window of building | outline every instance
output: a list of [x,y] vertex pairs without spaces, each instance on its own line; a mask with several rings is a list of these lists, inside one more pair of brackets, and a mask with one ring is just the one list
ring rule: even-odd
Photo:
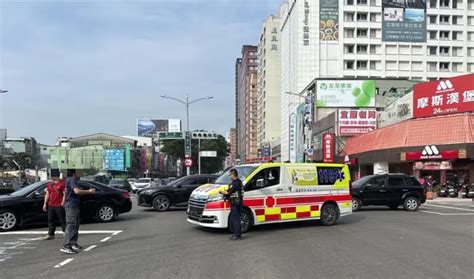
[[451,63],[447,62],[441,62],[439,63],[440,67],[440,71],[449,71],[449,64]]
[[469,47],[467,51],[469,57],[473,57],[474,55],[474,48],[470,47]]
[[354,0],[347,0],[345,1],[346,5],[354,5]]
[[462,3],[462,0],[453,0],[452,7],[452,8],[457,9],[459,5],[460,7]]
[[345,38],[354,38],[354,29],[352,28],[345,28],[344,30],[344,34]]
[[380,50],[380,46],[372,45],[370,47],[370,54],[378,54]]
[[345,69],[352,69],[350,70],[354,69],[354,61],[346,61],[345,64]]
[[422,71],[423,67],[422,69],[422,62],[418,61],[412,61],[412,71]]
[[367,54],[367,47],[369,46],[365,45],[357,45],[357,53],[360,54]]
[[429,47],[429,55],[437,55],[437,47]]
[[462,50],[464,49],[461,47],[452,47],[452,55],[453,57],[462,56],[463,54]]
[[377,20],[377,15],[375,13],[371,13],[370,16],[370,22],[376,22]]
[[397,47],[396,45],[386,45],[386,54],[398,54]]
[[443,56],[449,56],[449,47],[442,47],[438,48],[440,49],[440,55]]
[[419,45],[412,45],[412,54],[423,54],[423,47]]
[[429,17],[429,23],[432,24],[436,24],[437,22],[437,15],[432,15],[430,16]]
[[437,66],[436,62],[428,62],[427,66],[427,70],[430,71],[437,71]]
[[467,67],[469,72],[474,72],[474,63],[468,63]]
[[450,16],[448,15],[440,15],[440,24],[449,24],[449,20]]
[[460,31],[453,31],[452,36],[452,40],[462,40],[462,32]]
[[474,41],[474,32],[468,32],[468,38],[467,36],[468,40],[469,41]]
[[376,61],[370,61],[370,70],[376,70]]
[[399,48],[399,54],[405,55],[409,55],[410,53],[410,46],[406,45],[400,45]]
[[367,0],[357,0],[357,4],[360,5],[367,5]]
[[354,12],[346,12],[345,11],[344,16],[345,21],[349,22],[353,22],[354,20]]
[[437,31],[429,31],[429,38],[433,40],[436,40],[437,38]]
[[365,29],[357,29],[357,37],[362,38],[366,38],[367,36],[367,31],[369,30]]
[[376,29],[371,29],[370,32],[370,38],[377,38],[377,34]]
[[397,70],[397,62],[395,61],[386,61],[386,70]]
[[371,6],[377,6],[377,0],[371,0],[370,3]]
[[350,54],[354,53],[354,45],[345,45],[345,52],[346,54]]
[[452,24],[455,25],[461,24],[462,20],[462,16],[453,16],[452,19]]
[[443,40],[449,40],[450,36],[450,32],[448,31],[440,31],[440,39]]
[[436,8],[437,6],[437,1],[439,0],[430,0],[429,3],[429,7],[432,8]]
[[357,15],[357,21],[367,21],[368,15],[367,13],[358,12]]
[[409,71],[410,69],[410,62],[406,61],[400,61],[399,64],[399,70],[402,71]]
[[366,70],[367,68],[367,61],[357,61],[357,69],[361,69]]
[[452,71],[455,72],[461,72],[462,70],[462,64],[464,63],[455,62],[457,63],[453,63],[452,67]]
[[450,0],[440,0],[440,7],[443,8],[449,8],[450,4]]

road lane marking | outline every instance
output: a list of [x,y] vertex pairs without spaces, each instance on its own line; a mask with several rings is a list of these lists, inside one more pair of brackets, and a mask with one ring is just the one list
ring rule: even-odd
[[97,247],[97,245],[92,245],[88,247],[83,251],[87,252]]
[[[0,235],[41,235],[45,235],[49,232],[45,231],[13,231],[11,232],[1,232]],[[79,234],[109,234],[120,233],[124,231],[122,230],[85,230],[83,231],[79,231]],[[57,234],[65,234],[62,232],[57,232]]]
[[111,237],[107,237],[99,241],[101,242],[105,242],[109,240],[110,238],[111,240]]
[[463,211],[465,211],[474,212],[474,210],[470,209],[454,207],[450,206],[436,205],[429,204],[425,204],[424,206],[428,206],[441,208],[452,209]]
[[54,268],[58,268],[62,267],[75,259],[71,258],[70,258],[66,260],[58,264],[59,265],[54,266]]
[[421,212],[425,212],[427,213],[439,215],[446,216],[474,216],[474,213],[443,213],[437,212],[426,210],[420,210]]

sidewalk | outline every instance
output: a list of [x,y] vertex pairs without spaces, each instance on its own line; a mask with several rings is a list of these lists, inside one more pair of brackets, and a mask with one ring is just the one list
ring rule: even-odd
[[426,203],[429,204],[447,204],[468,205],[474,205],[474,200],[469,198],[462,198],[464,199],[458,198],[445,198],[439,197],[433,200],[427,200]]

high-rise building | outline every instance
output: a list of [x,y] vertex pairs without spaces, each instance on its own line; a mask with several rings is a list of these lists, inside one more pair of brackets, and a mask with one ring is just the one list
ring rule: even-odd
[[[281,29],[281,150],[282,160],[294,159],[294,143],[293,126],[295,107],[304,100],[284,92],[300,93],[311,84],[314,79],[399,79],[421,81],[443,78],[474,72],[474,0],[346,0],[338,1],[320,0],[288,0],[280,7]],[[318,94],[316,87],[316,99]]]
[[233,163],[234,163],[237,157],[237,131],[235,128],[231,128],[230,131],[230,137],[229,135],[230,141],[230,155],[229,155]]
[[280,9],[280,23],[281,37],[280,42],[281,64],[281,105],[280,109],[281,115],[281,160],[284,161],[290,160],[295,162],[296,156],[295,139],[296,121],[296,114],[294,113],[299,104],[303,101],[300,97],[293,95],[299,93],[316,77],[319,57],[319,41],[318,36],[319,22],[316,17],[319,5],[319,0],[287,0],[282,5]]
[[258,152],[257,137],[257,61],[257,46],[245,45],[242,48],[242,57],[237,59],[235,67],[236,81],[236,118],[237,140],[237,158],[244,162],[246,159],[256,157]]
[[280,87],[280,44],[279,17],[272,15],[265,20],[260,38],[258,49],[258,134],[258,145],[260,149],[266,146],[270,146],[272,142],[280,138],[280,125],[281,120],[280,113],[280,98],[281,94]]

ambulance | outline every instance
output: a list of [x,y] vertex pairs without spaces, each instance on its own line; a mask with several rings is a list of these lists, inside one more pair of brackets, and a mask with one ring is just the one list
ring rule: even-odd
[[[240,165],[235,167],[244,185],[244,193],[242,219],[242,232],[246,231],[253,226],[275,223],[312,220],[320,220],[321,224],[327,226],[334,225],[339,217],[348,215],[352,213],[352,204],[350,175],[348,167],[343,164],[311,163],[266,163],[262,164]],[[194,190],[190,197],[187,210],[188,222],[199,226],[215,228],[227,228],[232,231],[229,220],[230,210],[230,204],[219,192],[228,189],[230,182],[229,171],[225,171],[213,184],[206,184]]]

